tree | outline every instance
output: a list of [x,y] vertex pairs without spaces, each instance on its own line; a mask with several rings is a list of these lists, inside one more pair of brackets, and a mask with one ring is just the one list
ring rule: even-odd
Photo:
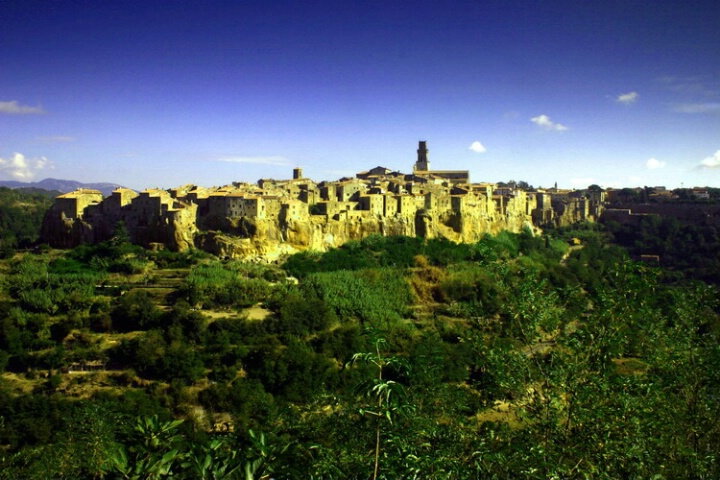
[[158,309],[147,292],[142,290],[135,290],[121,297],[118,302],[111,315],[114,328],[119,331],[125,331],[146,330],[157,326],[160,313]]
[[110,245],[114,247],[122,247],[127,245],[132,242],[130,242],[130,235],[126,225],[124,221],[119,221],[116,225],[112,236],[109,241]]

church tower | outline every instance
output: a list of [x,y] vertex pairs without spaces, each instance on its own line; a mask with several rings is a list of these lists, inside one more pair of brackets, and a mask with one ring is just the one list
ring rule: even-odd
[[428,153],[429,151],[426,146],[427,141],[419,141],[419,146],[417,152],[417,160],[414,166],[413,171],[430,171],[430,166],[428,158]]

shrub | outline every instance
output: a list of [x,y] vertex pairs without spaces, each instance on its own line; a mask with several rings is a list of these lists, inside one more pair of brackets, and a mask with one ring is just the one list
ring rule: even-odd
[[119,331],[147,330],[156,327],[160,316],[160,312],[146,291],[140,290],[135,290],[119,298],[116,305],[111,314],[113,328]]
[[251,268],[244,270],[236,264],[232,266],[224,266],[218,262],[213,264],[203,265],[193,268],[181,287],[181,291],[191,305],[199,305],[211,307],[235,307],[240,308],[250,306],[267,298],[271,289],[270,283],[262,278],[266,271],[259,272]]
[[363,322],[368,322],[376,324],[399,320],[404,316],[408,306],[412,301],[412,297],[409,284],[398,269],[373,269],[354,272],[350,271],[341,271],[313,274],[308,277],[303,286],[333,309],[342,322],[354,317]]

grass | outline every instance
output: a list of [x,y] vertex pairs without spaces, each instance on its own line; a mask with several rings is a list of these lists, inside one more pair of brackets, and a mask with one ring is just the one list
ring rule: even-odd
[[17,395],[27,395],[32,393],[34,389],[40,386],[46,380],[42,376],[42,374],[38,375],[34,378],[29,378],[23,374],[18,374],[10,372],[3,372],[0,376],[4,385],[10,393]]

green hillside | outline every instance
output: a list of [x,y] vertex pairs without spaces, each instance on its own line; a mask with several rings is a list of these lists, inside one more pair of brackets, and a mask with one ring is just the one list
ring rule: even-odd
[[242,478],[391,479],[718,478],[720,434],[720,360],[718,291],[715,286],[631,260],[625,249],[611,245],[599,226],[584,226],[536,237],[528,233],[487,236],[475,245],[458,245],[442,240],[373,236],[326,253],[301,252],[278,266],[220,260],[202,253],[152,252],[124,243],[122,238],[65,252],[20,255],[0,263],[0,478]]

